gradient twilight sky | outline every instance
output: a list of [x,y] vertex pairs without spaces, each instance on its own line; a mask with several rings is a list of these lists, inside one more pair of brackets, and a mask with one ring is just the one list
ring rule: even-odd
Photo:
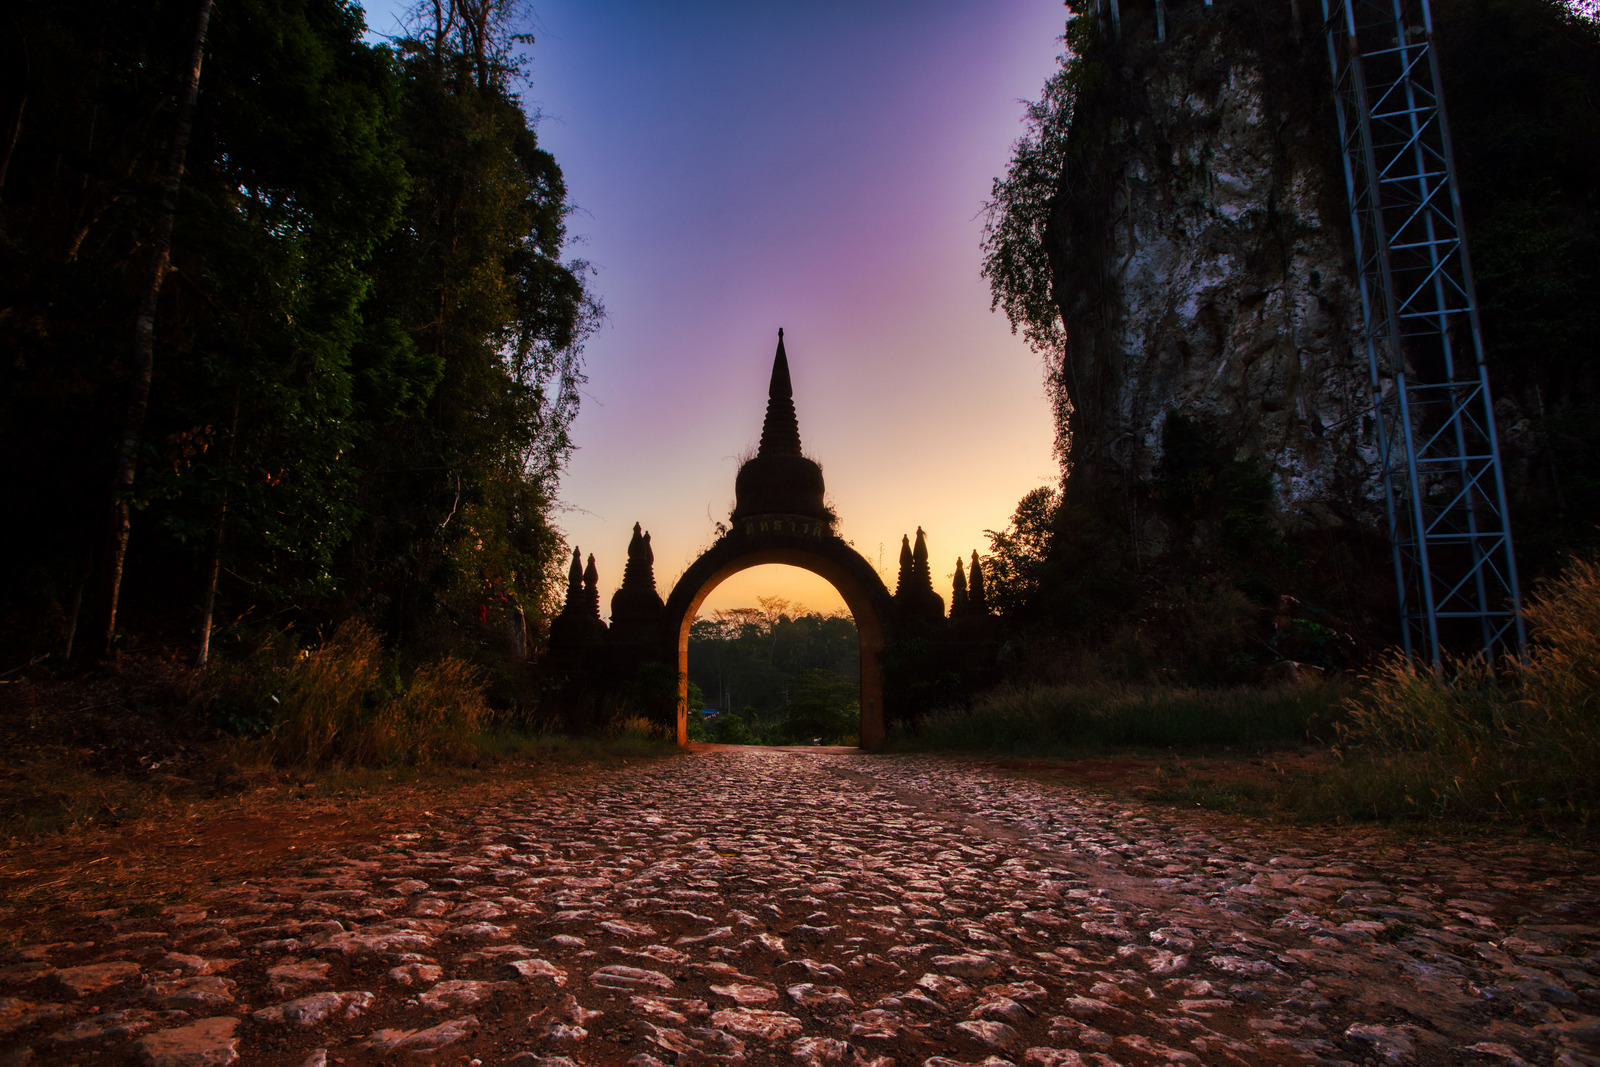
[[[1003,527],[1022,494],[1057,477],[1041,363],[990,307],[980,268],[981,207],[1022,129],[1023,107],[1055,68],[1066,11],[1057,0],[533,0],[530,106],[541,114],[537,135],[565,172],[577,242],[568,253],[591,261],[608,320],[584,351],[588,381],[573,432],[579,447],[562,482],[559,524],[571,544],[597,556],[604,606],[621,577],[633,522],[651,532],[662,597],[729,517],[738,457],[759,439],[777,330],[784,327],[803,445],[822,464],[840,532],[894,584],[901,535],[926,529],[937,587],[947,602],[955,558],[988,549],[983,530]],[[780,595],[822,611],[844,608],[826,582],[793,568],[763,567],[735,576],[711,594],[701,612],[754,604],[757,595]],[[402,3],[368,0],[368,24],[374,34],[396,33]]]

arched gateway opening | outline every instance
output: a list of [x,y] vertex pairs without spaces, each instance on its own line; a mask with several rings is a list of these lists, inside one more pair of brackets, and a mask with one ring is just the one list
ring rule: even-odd
[[872,566],[847,543],[834,536],[825,523],[794,516],[758,516],[740,522],[692,564],[677,583],[666,602],[664,618],[668,630],[675,638],[679,690],[677,714],[678,743],[687,743],[689,629],[702,602],[720,583],[742,570],[766,564],[784,564],[804,569],[824,579],[838,591],[854,618],[860,637],[860,745],[868,748],[884,741],[881,659],[891,618],[892,603],[888,590]]

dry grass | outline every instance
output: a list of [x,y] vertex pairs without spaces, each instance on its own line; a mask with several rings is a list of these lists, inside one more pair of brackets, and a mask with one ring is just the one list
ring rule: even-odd
[[153,798],[165,794],[164,781],[140,781],[119,775],[98,774],[84,768],[70,753],[54,746],[29,751],[24,755],[13,753],[6,766],[0,770],[0,838],[30,838],[44,833],[81,831],[91,826],[112,823],[140,814]]
[[245,685],[270,689],[266,698],[277,707],[263,745],[271,760],[279,765],[312,767],[336,763],[371,766],[400,763],[416,765],[471,756],[474,738],[490,722],[490,712],[484,701],[484,682],[478,671],[453,656],[417,668],[407,683],[389,666],[378,636],[361,621],[344,622],[320,648],[301,652],[285,666],[268,666],[248,676]]
[[1550,716],[1552,728],[1593,742],[1596,721],[1600,719],[1600,561],[1573,561],[1559,580],[1551,584],[1523,610],[1537,643],[1535,652],[1521,676],[1528,699]]
[[675,740],[675,731],[667,726],[642,715],[633,715],[615,722],[607,733],[608,738],[663,742],[671,739]]
[[1426,817],[1464,821],[1513,821],[1586,832],[1600,807],[1600,777],[1593,772],[1600,759],[1600,568],[1594,561],[1574,561],[1559,579],[1547,585],[1524,609],[1533,642],[1527,662],[1505,662],[1492,674],[1481,658],[1451,660],[1437,669],[1394,655],[1370,674],[1363,694],[1351,702],[1339,730],[1343,764],[1325,785],[1353,815],[1382,818]]
[[0,846],[118,828],[184,804],[227,800],[264,784],[375,780],[404,784],[490,767],[660,756],[678,751],[672,739],[646,721],[619,724],[604,736],[578,737],[529,730],[499,719],[485,703],[481,676],[463,661],[447,658],[404,672],[369,629],[357,623],[343,626],[318,647],[301,652],[279,634],[267,635],[241,658],[198,672],[183,662],[132,657],[93,677],[39,678],[0,687]]

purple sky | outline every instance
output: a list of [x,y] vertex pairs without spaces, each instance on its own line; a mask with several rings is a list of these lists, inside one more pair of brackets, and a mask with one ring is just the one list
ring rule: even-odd
[[[584,352],[589,380],[574,431],[579,448],[562,482],[560,523],[570,543],[596,555],[605,601],[620,578],[633,522],[652,532],[658,587],[664,597],[731,510],[736,459],[758,440],[777,328],[784,326],[803,443],[823,467],[842,536],[876,564],[892,588],[901,534],[925,527],[942,596],[957,556],[988,548],[982,530],[1002,527],[1022,494],[1057,477],[1040,362],[990,308],[980,266],[981,207],[1021,131],[1022,105],[1054,70],[1066,11],[1057,0],[821,0],[661,3],[630,0],[539,0],[531,5],[532,85],[524,99],[541,114],[539,136],[567,176],[576,254],[593,263],[609,319]],[[701,611],[754,604],[757,595],[781,595],[824,611],[844,606],[825,582],[790,567],[747,571],[718,587]],[[367,5],[373,32],[393,32],[393,8],[377,0]]]

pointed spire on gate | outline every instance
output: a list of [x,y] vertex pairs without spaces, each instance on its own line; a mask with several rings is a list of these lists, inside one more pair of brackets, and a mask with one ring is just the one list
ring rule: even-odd
[[769,385],[769,397],[758,454],[763,457],[778,455],[799,457],[803,454],[797,419],[792,397],[792,387],[781,327]]
[[903,537],[900,558],[900,573],[894,598],[904,620],[920,624],[927,624],[943,620],[945,613],[944,600],[932,588],[927,544],[925,532],[919,527],[913,544],[910,538]]
[[[825,490],[821,465],[803,455],[783,334],[781,328],[769,383],[769,396],[758,452],[740,466],[735,485],[736,502],[732,517],[736,526],[744,520],[759,516],[782,517],[792,531],[794,520],[821,520],[830,532],[836,518],[825,502]],[[804,527],[817,528],[811,523],[801,523]]]
[[589,565],[587,574],[581,565],[582,559],[581,551],[575,547],[568,575],[568,586],[563,607],[551,623],[550,640],[552,647],[574,647],[589,644],[603,636],[605,626],[599,617],[597,577],[593,556],[589,556]]
[[650,535],[642,531],[640,523],[635,523],[630,543],[628,547],[624,577],[621,588],[633,591],[648,592],[653,595],[656,591],[653,571],[653,552],[650,541]]
[[930,591],[932,589],[928,550],[924,530],[918,526],[913,551],[913,576],[919,587],[925,584]]

